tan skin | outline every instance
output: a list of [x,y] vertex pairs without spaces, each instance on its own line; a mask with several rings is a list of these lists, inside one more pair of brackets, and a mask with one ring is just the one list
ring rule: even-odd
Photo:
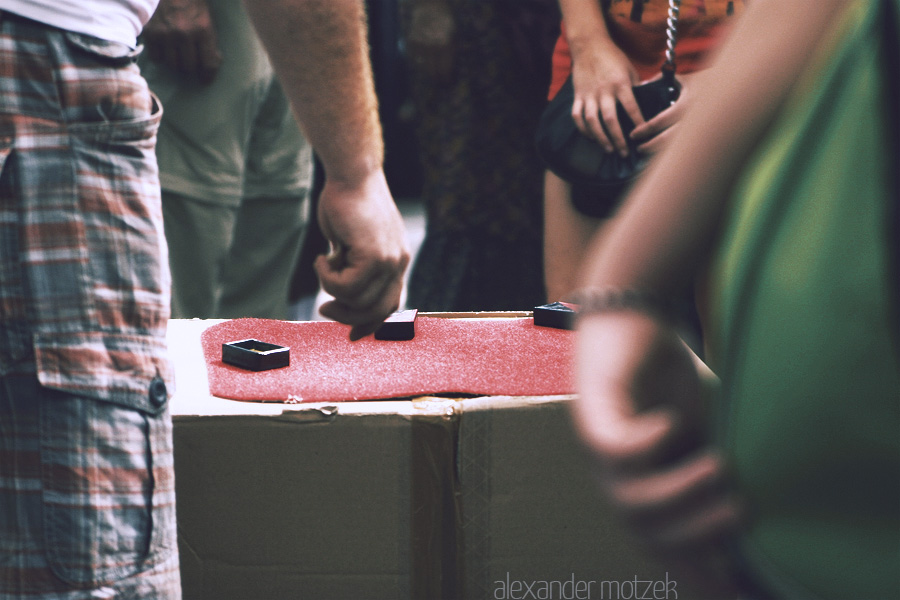
[[[245,0],[245,5],[304,133],[324,165],[327,180],[319,200],[318,221],[331,246],[331,254],[316,258],[315,266],[322,288],[335,298],[319,308],[324,316],[351,326],[350,339],[358,339],[370,333],[399,306],[404,273],[411,257],[406,246],[403,220],[389,191],[383,170],[383,143],[368,53],[366,16],[363,0]],[[220,59],[205,0],[162,0],[159,11],[148,26],[147,34],[167,63],[184,72],[207,78],[214,76]]]
[[[736,590],[728,564],[722,560],[721,543],[736,532],[745,518],[745,507],[729,482],[727,467],[719,451],[703,438],[705,397],[716,378],[690,353],[669,323],[638,312],[619,311],[596,314],[580,319],[577,335],[576,363],[579,395],[573,407],[576,429],[597,463],[604,489],[644,543],[671,561],[687,562],[719,597],[734,597]],[[594,240],[579,281],[583,286],[641,289],[666,294],[697,278],[715,238],[728,189],[800,74],[847,4],[842,0],[822,0],[812,12],[804,3],[779,0],[755,0],[742,17],[667,148],[659,154],[607,232]],[[702,445],[689,455],[672,455],[670,443],[682,437],[693,438]]]
[[570,189],[568,183],[547,170],[545,174],[544,191],[544,277],[548,302],[571,300],[570,294],[577,288],[577,273],[578,261],[585,252],[591,240],[600,230],[603,221],[587,217],[576,211],[569,200]]
[[[692,97],[698,74],[681,75],[677,77],[681,87],[679,101],[649,121],[644,121],[631,88],[640,83],[638,73],[628,58],[610,37],[600,3],[595,0],[559,0],[566,25],[566,33],[572,55],[572,73],[575,95],[572,110],[573,121],[581,132],[597,141],[609,152],[617,151],[624,156],[628,154],[628,146],[618,121],[616,106],[620,102],[636,125],[631,135],[632,139],[640,143],[638,148],[641,153],[654,154],[663,148],[674,133]],[[569,186],[549,171],[545,177],[545,232],[544,239],[545,281],[550,301],[566,299],[576,287],[577,268],[591,238],[602,230],[603,221],[583,216],[571,206]]]
[[244,1],[306,136],[323,162],[327,180],[319,200],[319,222],[324,234],[331,244],[332,254],[316,258],[315,267],[323,289],[336,298],[320,307],[322,315],[352,326],[350,339],[357,339],[374,331],[399,305],[404,273],[409,261],[403,221],[388,188],[383,169],[383,144],[366,38],[366,20],[363,0],[289,0],[263,2]]

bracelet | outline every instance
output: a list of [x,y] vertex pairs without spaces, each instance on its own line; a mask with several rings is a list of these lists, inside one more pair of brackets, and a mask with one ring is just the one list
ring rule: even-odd
[[607,312],[632,311],[639,312],[671,322],[678,322],[683,320],[684,312],[680,303],[651,291],[644,290],[613,288],[585,288],[573,293],[573,303],[577,304],[576,319]]

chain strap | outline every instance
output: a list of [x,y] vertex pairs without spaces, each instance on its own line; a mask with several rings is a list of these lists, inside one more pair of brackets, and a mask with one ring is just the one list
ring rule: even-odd
[[674,72],[676,68],[675,61],[675,48],[677,41],[677,25],[679,17],[681,0],[669,0],[669,5],[667,18],[666,22],[667,26],[666,33],[666,49],[665,53],[666,61],[663,67],[663,71]]

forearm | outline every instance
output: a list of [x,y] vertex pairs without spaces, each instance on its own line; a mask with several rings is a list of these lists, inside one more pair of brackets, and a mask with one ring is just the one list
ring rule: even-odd
[[652,289],[668,291],[682,287],[692,277],[714,239],[726,196],[749,153],[763,134],[794,83],[809,64],[819,42],[846,4],[843,0],[821,0],[811,12],[805,3],[780,0],[755,0],[741,18],[710,71],[701,81],[693,102],[671,142],[655,159],[628,199],[608,234],[589,251],[581,279],[582,285]]
[[268,52],[276,72],[304,132],[323,164],[328,178],[333,184],[355,186],[362,179],[381,169],[383,162],[383,143],[368,51],[366,18],[363,0],[245,0],[245,5]]
[[610,37],[599,0],[559,0],[559,4],[566,30],[566,37],[575,62],[582,57],[592,56],[615,44]]

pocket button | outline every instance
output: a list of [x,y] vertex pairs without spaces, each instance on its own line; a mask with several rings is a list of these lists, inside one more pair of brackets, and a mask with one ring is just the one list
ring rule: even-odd
[[157,407],[163,406],[166,402],[168,398],[167,389],[164,381],[161,377],[157,376],[151,380],[149,388],[149,399],[152,404]]

